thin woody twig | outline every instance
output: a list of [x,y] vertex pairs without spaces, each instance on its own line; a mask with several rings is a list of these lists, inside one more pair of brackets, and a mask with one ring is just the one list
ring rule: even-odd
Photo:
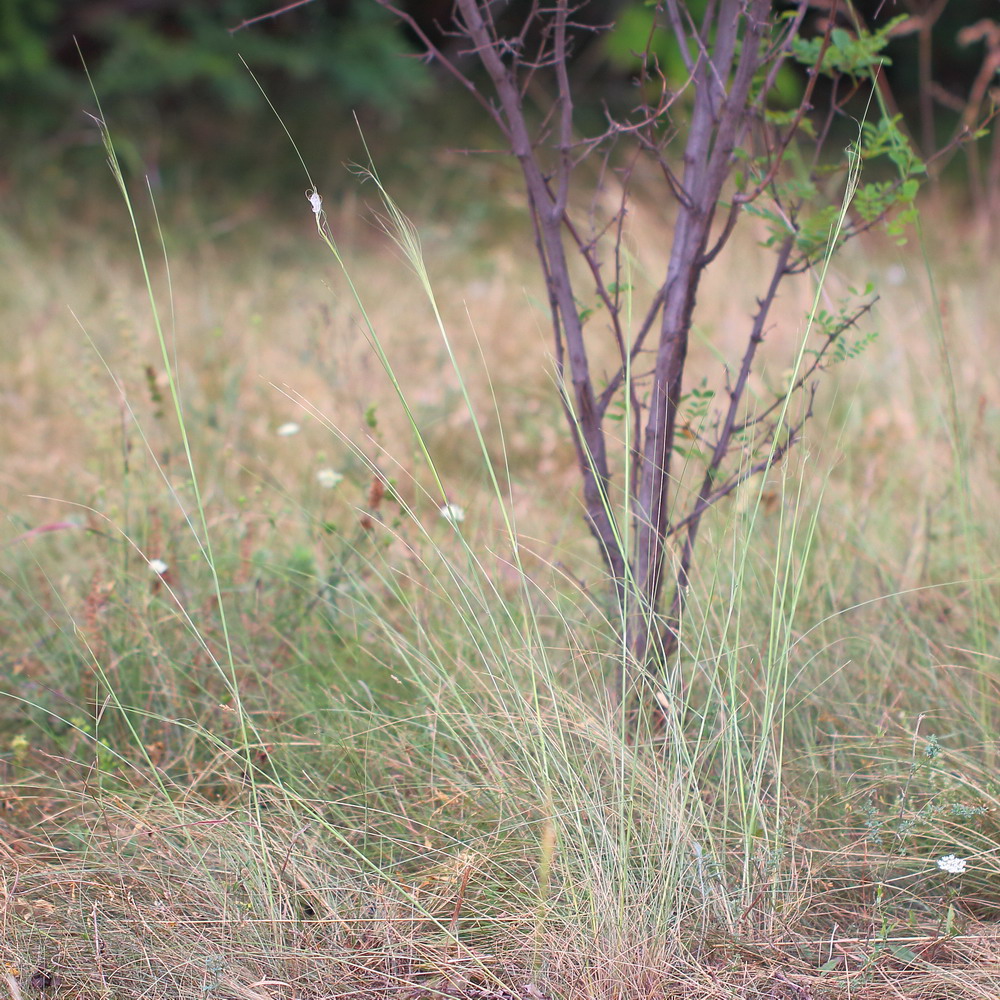
[[228,29],[230,34],[234,34],[239,31],[254,24],[267,20],[275,18],[292,10],[313,2],[313,0],[293,0],[293,2],[289,3],[282,7],[252,18],[243,20],[240,24]]
[[[397,7],[388,0],[375,0],[379,5],[398,18],[410,28],[425,47],[430,57],[434,59],[471,94],[490,116],[497,125],[503,135],[510,139],[502,117],[492,103],[483,97],[472,80],[462,73],[451,60],[446,57],[409,13]],[[300,0],[300,2],[309,2],[309,0]]]

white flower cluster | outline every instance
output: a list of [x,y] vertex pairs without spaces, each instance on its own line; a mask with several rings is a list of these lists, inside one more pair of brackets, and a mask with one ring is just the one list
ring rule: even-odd
[[966,871],[967,865],[967,861],[954,855],[947,855],[937,859],[937,868],[950,874],[960,874]]
[[315,478],[317,483],[325,489],[334,489],[344,478],[343,474],[331,468],[322,468],[316,471]]
[[441,517],[452,525],[456,525],[465,520],[465,511],[461,506],[452,503],[448,503],[443,505],[438,509]]

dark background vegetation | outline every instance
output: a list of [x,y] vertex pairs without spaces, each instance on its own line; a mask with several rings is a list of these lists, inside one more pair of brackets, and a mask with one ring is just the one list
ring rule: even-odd
[[[340,165],[360,152],[352,115],[357,115],[383,171],[411,173],[426,161],[427,146],[488,147],[495,141],[472,102],[420,58],[420,43],[373,0],[316,0],[276,16],[267,16],[285,5],[277,0],[86,0],[4,0],[0,17],[0,87],[5,95],[0,114],[8,152],[2,182],[43,178],[51,192],[67,187],[104,161],[92,153],[97,134],[85,112],[94,111],[84,64],[123,147],[119,150],[128,170],[149,176],[155,186],[212,193],[213,188],[300,187],[301,175],[281,132],[239,56],[245,59],[286,121],[313,169],[333,161],[338,169],[323,185],[350,182]],[[602,102],[629,102],[633,89],[634,52],[645,46],[653,13],[647,0],[588,0],[577,14],[581,24],[616,23],[614,33],[579,33],[574,67],[590,100],[578,109],[582,129],[590,119],[599,128]],[[936,87],[935,128],[940,142],[953,131],[986,55],[986,43],[960,44],[960,29],[998,14],[998,0],[950,0],[935,25],[932,67]],[[915,136],[920,136],[918,33],[909,32],[890,43],[888,77],[893,93]],[[447,47],[460,44],[450,30],[451,0],[400,0],[400,4],[438,44]],[[871,26],[905,14],[919,16],[937,5],[930,0],[859,0],[854,7]],[[514,24],[531,5],[525,0],[512,0],[502,14]],[[668,78],[678,69],[666,42],[658,53]],[[817,30],[824,11],[811,12],[812,30]],[[801,81],[788,81],[790,101]],[[695,13],[705,0],[691,0]]]

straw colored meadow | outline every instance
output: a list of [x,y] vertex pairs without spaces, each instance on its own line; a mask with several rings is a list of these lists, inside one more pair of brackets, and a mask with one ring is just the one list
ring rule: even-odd
[[[1000,265],[966,218],[931,204],[904,248],[873,235],[848,247],[821,292],[829,309],[871,282],[881,299],[851,340],[858,350],[824,378],[804,443],[762,480],[751,480],[707,517],[678,651],[654,683],[679,722],[638,728],[617,711],[611,692],[622,652],[609,618],[612,599],[582,519],[575,466],[556,389],[545,302],[523,220],[442,219],[394,191],[420,236],[420,247],[372,224],[371,187],[323,203],[344,267],[318,237],[309,202],[285,208],[157,203],[130,181],[142,252],[110,180],[67,216],[48,204],[0,229],[0,288],[5,344],[0,364],[0,739],[0,994],[282,1000],[328,997],[593,998],[993,998],[1000,994],[1000,819],[997,777],[1000,386],[997,371]],[[743,338],[767,262],[751,232],[730,245],[699,301],[691,366],[712,385]],[[756,394],[780,384],[806,333],[815,280],[806,274],[779,301]],[[663,212],[651,203],[629,216],[635,286],[662,274]],[[503,173],[488,182],[499,205],[515,181]]]

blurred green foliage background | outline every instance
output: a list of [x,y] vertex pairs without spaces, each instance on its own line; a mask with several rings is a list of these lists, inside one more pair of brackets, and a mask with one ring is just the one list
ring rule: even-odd
[[[284,0],[5,0],[0,6],[0,126],[7,137],[4,174],[33,178],[52,168],[73,175],[104,158],[92,156],[96,133],[85,113],[95,111],[84,66],[123,145],[121,153],[128,167],[152,177],[154,184],[184,184],[183,176],[160,176],[160,162],[186,161],[192,173],[187,182],[210,185],[212,176],[257,186],[265,176],[282,185],[298,168],[241,56],[261,82],[312,163],[329,160],[331,139],[344,149],[337,161],[352,160],[358,143],[352,115],[357,114],[382,163],[392,170],[398,149],[456,144],[469,148],[483,127],[483,147],[496,144],[472,101],[422,58],[417,36],[372,0],[314,0],[281,12]],[[988,37],[962,43],[961,31],[999,13],[995,0],[909,0],[857,0],[856,10],[872,26],[906,14],[912,19],[889,46],[888,81],[912,130],[927,146],[926,121],[920,122],[920,19],[937,14],[933,32],[934,129],[939,140],[952,132],[988,54]],[[581,90],[580,121],[600,127],[603,105],[634,102],[635,53],[650,44],[669,80],[682,74],[682,65],[668,34],[651,35],[656,5],[650,0],[590,0],[580,5],[574,67]],[[453,32],[451,0],[400,0],[400,5],[435,42],[455,54],[462,44]],[[514,25],[530,7],[528,0],[513,0],[497,10]],[[804,82],[790,68],[782,84],[782,98],[794,102]],[[808,30],[820,30],[828,3],[812,4]],[[586,30],[614,22],[612,33]],[[689,0],[694,17],[705,0]],[[245,157],[248,139],[253,143],[252,164]]]

